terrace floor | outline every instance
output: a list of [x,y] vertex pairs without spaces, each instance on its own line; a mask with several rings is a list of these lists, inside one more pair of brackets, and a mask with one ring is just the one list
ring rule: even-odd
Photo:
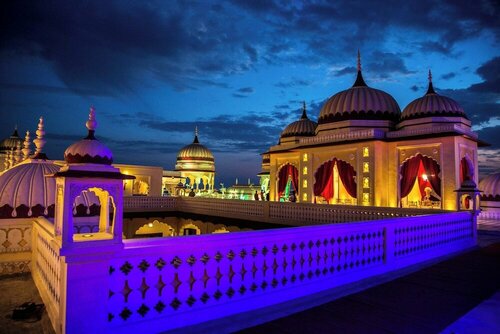
[[[480,221],[478,228],[479,248],[433,265],[410,274],[356,293],[337,299],[309,309],[240,331],[245,334],[256,333],[446,333],[500,333],[500,253],[500,221]],[[29,274],[20,276],[0,277],[0,332],[5,333],[54,333],[47,315],[44,311],[40,320],[34,318],[23,321],[15,321],[11,319],[12,311],[16,306],[28,301],[41,303],[41,299]],[[230,331],[221,327],[202,330],[198,327],[196,331],[221,333]]]

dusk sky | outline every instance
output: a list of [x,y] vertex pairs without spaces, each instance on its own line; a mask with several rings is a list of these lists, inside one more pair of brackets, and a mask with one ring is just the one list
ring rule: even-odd
[[227,1],[2,1],[0,8],[1,25],[0,56],[0,134],[2,138],[10,135],[17,123],[21,136],[26,130],[35,131],[39,116],[44,116],[47,134],[46,152],[51,159],[62,159],[66,147],[87,134],[84,126],[90,105],[95,105],[98,124],[96,136],[113,150],[115,163],[156,165],[173,170],[178,149],[193,141],[194,128],[198,125],[200,142],[212,150],[216,160],[217,182],[232,184],[236,176],[244,183],[249,176],[257,183],[256,173],[260,172],[261,153],[277,142],[284,126],[300,117],[301,101],[306,101],[310,118],[316,120],[323,102],[332,95],[351,86],[355,79],[357,50],[361,52],[364,79],[369,86],[384,90],[394,97],[402,110],[410,102],[426,93],[428,68],[432,70],[436,91],[460,102],[482,140],[492,145],[480,151],[480,171],[486,173],[500,170],[500,7],[496,1],[300,1],[240,0]]

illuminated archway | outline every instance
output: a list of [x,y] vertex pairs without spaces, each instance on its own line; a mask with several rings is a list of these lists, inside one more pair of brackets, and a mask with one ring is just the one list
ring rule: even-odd
[[281,167],[278,173],[277,188],[278,200],[288,201],[293,189],[294,196],[298,197],[299,190],[298,183],[298,170],[293,164],[287,163]]
[[357,204],[357,195],[356,172],[353,166],[342,160],[334,158],[322,164],[316,171],[314,175],[315,179],[314,190],[314,196],[321,200],[323,200],[330,204]]
[[461,159],[460,164],[460,186],[464,181],[469,180],[474,180],[474,169],[472,161],[466,156],[465,156]]
[[441,180],[439,175],[440,171],[440,167],[437,161],[429,157],[418,154],[402,162],[400,170],[400,191],[401,207],[408,207],[441,208]]

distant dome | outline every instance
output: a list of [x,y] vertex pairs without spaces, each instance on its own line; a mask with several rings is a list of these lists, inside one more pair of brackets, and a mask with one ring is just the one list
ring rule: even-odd
[[429,84],[428,89],[425,95],[411,102],[403,111],[401,116],[401,120],[412,119],[433,116],[450,116],[468,118],[460,105],[454,100],[445,96],[440,95],[435,92],[433,87],[431,74],[429,71]]
[[281,138],[296,136],[314,136],[317,124],[316,122],[310,120],[307,116],[305,105],[305,102],[304,105],[302,115],[300,119],[291,123],[285,128],[281,134]]
[[89,163],[111,165],[113,161],[112,153],[110,149],[94,137],[95,130],[97,123],[95,119],[95,109],[91,106],[89,116],[89,120],[85,123],[88,130],[88,136],[68,147],[64,153],[64,158],[66,162],[71,164],[78,163]]
[[177,157],[175,168],[176,171],[193,172],[215,172],[215,162],[214,157],[211,151],[206,147],[199,142],[197,130],[196,129],[194,139],[192,143],[184,147],[178,152]]
[[359,119],[388,120],[397,120],[400,115],[400,110],[399,106],[393,97],[386,92],[376,89],[367,86],[363,79],[360,67],[358,66],[357,78],[353,86],[330,97],[326,103],[322,107],[318,120],[318,124],[322,124],[327,123],[345,120]]
[[16,128],[13,133],[10,137],[6,138],[0,142],[0,150],[8,150],[15,149],[17,145],[17,143],[23,143],[23,139],[19,137],[18,133],[17,128]]
[[214,157],[212,153],[208,148],[203,145],[199,143],[198,137],[196,134],[193,143],[188,145],[184,147],[178,152],[177,157],[177,161],[186,160],[195,160],[210,161],[214,161]]
[[[55,179],[44,177],[47,175],[53,174],[59,171],[60,167],[50,161],[42,160],[32,160],[31,162],[23,163],[17,165],[11,168],[0,175],[0,216],[27,217],[44,215],[48,214],[49,207],[53,206],[55,202]],[[27,206],[26,212],[22,212],[21,205]]]
[[483,191],[482,196],[482,200],[491,200],[500,201],[500,172],[498,172],[487,176],[480,181],[478,186],[479,190]]

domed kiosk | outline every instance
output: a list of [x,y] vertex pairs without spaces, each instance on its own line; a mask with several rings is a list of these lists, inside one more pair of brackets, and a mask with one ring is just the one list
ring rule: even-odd
[[[358,53],[357,75],[353,86],[329,97],[320,110],[314,136],[312,135],[313,121],[302,119],[287,126],[280,136],[279,144],[271,147],[263,154],[262,174],[269,173],[270,200],[346,205],[358,205],[455,210],[463,210],[460,199],[477,190],[472,185],[478,183],[477,146],[483,144],[471,129],[471,124],[462,108],[452,99],[437,94],[430,79],[426,94],[409,104],[402,113],[396,100],[388,93],[368,86],[363,77],[359,52]],[[286,196],[291,192],[295,196]]]
[[181,178],[185,178],[186,182],[185,186],[193,190],[192,195],[195,192],[199,194],[203,193],[206,194],[212,193],[214,188],[215,166],[215,160],[211,151],[199,142],[198,135],[198,130],[196,127],[195,132],[195,136],[192,143],[184,147],[178,152],[176,161],[175,170],[181,172]]
[[12,161],[14,152],[22,145],[23,139],[19,137],[17,126],[11,136],[4,139],[0,142],[0,172],[8,169],[13,165]]
[[[56,236],[60,237],[64,248],[78,247],[77,243],[85,241],[108,242],[120,244],[122,237],[123,203],[123,180],[136,178],[133,176],[122,174],[119,170],[111,165],[113,159],[111,150],[95,138],[95,130],[97,126],[95,115],[95,109],[91,106],[86,126],[89,132],[85,138],[73,144],[67,148],[64,155],[66,164],[57,172],[52,175],[56,182],[56,198],[54,228]],[[74,211],[78,198],[87,197],[92,192],[99,201],[99,220],[97,232],[91,234],[74,233]]]

